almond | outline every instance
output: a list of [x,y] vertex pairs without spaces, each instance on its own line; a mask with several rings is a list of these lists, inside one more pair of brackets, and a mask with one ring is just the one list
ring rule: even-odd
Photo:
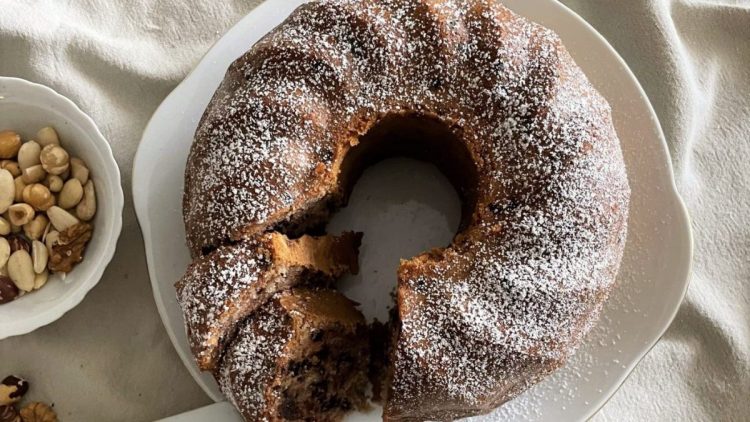
[[59,137],[55,129],[51,127],[44,127],[38,131],[36,135],[36,139],[42,147],[49,145],[60,145]]
[[11,255],[8,261],[8,270],[9,276],[16,286],[21,290],[28,292],[33,290],[35,274],[33,268],[32,259],[28,252],[22,249],[15,252]]
[[41,163],[40,159],[41,147],[37,142],[33,141],[29,141],[22,144],[18,152],[18,159],[17,157],[18,164],[21,170],[23,170],[27,168]]
[[49,253],[45,245],[41,242],[35,239],[32,243],[32,259],[34,272],[37,274],[43,273],[46,269],[49,257]]
[[53,206],[47,210],[47,215],[50,221],[54,227],[57,231],[61,232],[74,225],[79,223],[79,220],[71,214],[63,209],[57,206]]
[[78,205],[84,195],[82,183],[76,178],[72,178],[66,181],[58,197],[58,205],[64,209],[70,209]]
[[4,169],[0,169],[0,213],[4,213],[12,204],[16,196],[15,185],[12,174],[8,170]]
[[93,180],[89,180],[85,185],[83,189],[83,196],[76,208],[76,214],[79,219],[83,221],[90,221],[95,215],[97,208],[95,187]]

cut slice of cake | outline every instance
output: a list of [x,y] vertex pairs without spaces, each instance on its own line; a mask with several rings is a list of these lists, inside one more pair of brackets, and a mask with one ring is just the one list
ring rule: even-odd
[[345,273],[358,271],[357,256],[361,238],[361,233],[346,232],[339,236],[328,236],[314,237],[305,235],[297,239],[290,239],[279,233],[265,233],[251,240],[221,247],[206,255],[195,259],[182,278],[176,284],[179,303],[182,309],[192,352],[201,370],[214,370],[224,345],[232,338],[235,325],[268,300],[274,293],[302,284],[314,286],[328,286]]
[[366,392],[369,382],[367,372],[369,360],[368,327],[363,315],[355,309],[355,303],[334,290],[322,289],[295,288],[276,295],[241,324],[238,334],[228,345],[215,376],[225,394],[239,410],[247,421],[306,421],[332,422],[341,420],[347,411],[366,406]]

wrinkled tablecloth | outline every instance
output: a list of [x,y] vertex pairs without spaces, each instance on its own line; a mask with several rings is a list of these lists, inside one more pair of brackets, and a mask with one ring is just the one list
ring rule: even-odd
[[[50,86],[73,100],[96,121],[111,144],[122,173],[126,200],[123,231],[115,258],[100,283],[79,306],[58,321],[28,335],[0,341],[0,375],[19,372],[33,381],[33,399],[53,402],[63,421],[148,421],[192,409],[209,402],[178,359],[157,314],[147,273],[142,240],[130,198],[132,161],[144,127],[159,103],[188,73],[216,39],[257,4],[258,0],[231,0],[222,2],[147,0],[124,1],[86,0],[0,0],[0,75],[20,77]],[[629,63],[657,111],[672,153],[678,186],[690,210],[696,243],[693,278],[688,295],[673,326],[595,419],[604,421],[641,420],[748,420],[750,416],[750,229],[750,55],[750,1],[714,0],[565,0],[567,4],[600,31]]]

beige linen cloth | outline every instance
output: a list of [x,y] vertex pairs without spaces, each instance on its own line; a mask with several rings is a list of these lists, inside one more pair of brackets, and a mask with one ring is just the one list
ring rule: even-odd
[[[148,421],[196,408],[209,402],[178,359],[157,315],[147,274],[142,240],[130,198],[132,160],[146,122],[163,98],[179,83],[218,37],[256,5],[258,0],[205,1],[0,0],[0,75],[20,77],[50,86],[73,100],[96,121],[111,144],[122,173],[126,202],[123,231],[116,256],[100,283],[79,306],[58,321],[28,335],[0,341],[0,376],[15,372],[32,380],[31,399],[53,402],[63,421]],[[696,246],[693,278],[688,296],[670,330],[595,419],[600,420],[734,420],[750,420],[750,221],[750,35],[750,1],[714,0],[649,1],[599,0],[567,0],[568,4],[602,33],[623,56],[642,83],[659,116],[673,157],[677,182],[692,215]]]

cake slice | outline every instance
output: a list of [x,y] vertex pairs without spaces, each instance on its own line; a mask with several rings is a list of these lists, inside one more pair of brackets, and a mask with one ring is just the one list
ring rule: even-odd
[[328,236],[314,237],[305,235],[297,239],[290,239],[279,233],[266,233],[247,241],[220,247],[207,255],[196,258],[176,285],[178,301],[182,309],[192,352],[200,369],[207,370],[214,369],[225,344],[231,339],[235,325],[268,300],[275,293],[301,284],[327,286],[347,272],[356,273],[358,269],[357,256],[361,238],[361,233],[346,232],[339,236]]
[[334,290],[297,288],[276,295],[247,319],[239,330],[238,335],[229,343],[218,369],[214,374],[223,392],[248,421],[308,421],[331,422],[341,420],[347,411],[366,406],[366,391],[369,382],[367,372],[369,358],[368,329],[363,315],[355,309],[353,302]]

